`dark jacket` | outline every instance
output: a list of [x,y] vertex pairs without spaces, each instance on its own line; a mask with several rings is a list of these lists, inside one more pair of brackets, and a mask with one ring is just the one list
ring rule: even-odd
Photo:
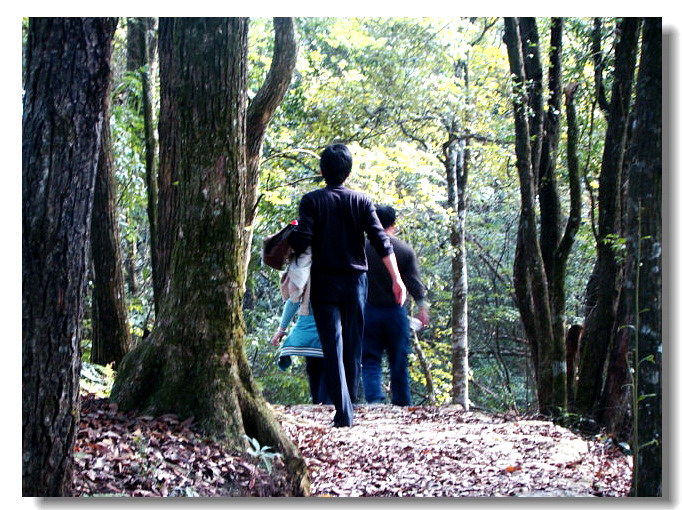
[[389,237],[384,231],[377,216],[375,207],[369,198],[365,195],[342,186],[328,186],[304,195],[300,201],[298,224],[290,236],[289,243],[296,253],[301,253],[310,245],[312,249],[312,271],[322,271],[334,273],[357,272],[367,271],[367,260],[365,252],[365,234],[381,259],[393,252]]
[[[389,273],[382,262],[376,251],[368,243],[366,247],[368,263],[368,294],[367,303],[376,306],[395,306],[395,299],[392,289],[392,281]],[[419,306],[425,298],[425,288],[420,279],[419,269],[415,252],[408,244],[394,237],[390,237],[400,274],[409,293]]]

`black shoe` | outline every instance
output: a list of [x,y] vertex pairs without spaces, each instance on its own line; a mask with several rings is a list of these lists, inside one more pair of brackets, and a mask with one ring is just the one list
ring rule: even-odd
[[330,426],[334,428],[348,427],[352,426],[352,422],[341,421],[337,421],[335,417],[330,423]]

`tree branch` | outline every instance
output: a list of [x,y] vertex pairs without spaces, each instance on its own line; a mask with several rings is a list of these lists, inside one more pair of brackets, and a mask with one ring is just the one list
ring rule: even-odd
[[607,99],[602,77],[602,73],[604,65],[602,48],[601,47],[601,18],[594,18],[592,36],[592,55],[594,66],[594,75],[596,94],[598,99],[598,103],[607,120],[609,115],[610,106]]
[[283,97],[291,81],[296,62],[298,48],[296,42],[293,18],[274,18],[275,40],[274,53],[270,69],[262,86],[248,107],[247,116],[247,147],[249,160],[259,157],[265,131]]

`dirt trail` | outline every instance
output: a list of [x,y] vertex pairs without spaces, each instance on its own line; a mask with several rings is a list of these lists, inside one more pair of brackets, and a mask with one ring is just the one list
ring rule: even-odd
[[310,468],[312,496],[405,496],[448,497],[533,496],[538,497],[625,496],[630,488],[631,458],[622,454],[607,440],[585,439],[564,428],[547,421],[507,419],[474,412],[466,412],[450,407],[400,407],[381,405],[377,406],[357,406],[354,427],[337,429],[327,426],[333,415],[332,406],[275,406],[283,426],[298,445]]

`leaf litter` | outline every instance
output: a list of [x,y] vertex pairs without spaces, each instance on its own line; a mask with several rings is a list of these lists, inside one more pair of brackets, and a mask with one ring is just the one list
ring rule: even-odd
[[[452,407],[399,407],[387,405],[356,406],[354,427],[334,428],[329,426],[334,413],[333,407],[318,405],[282,406],[272,405],[282,427],[298,447],[308,466],[312,497],[484,497],[507,496],[536,497],[626,497],[631,485],[632,457],[625,455],[612,440],[601,436],[584,437],[551,422],[465,411]],[[105,399],[86,394],[82,399],[80,425],[75,446],[74,496],[190,497],[262,497],[291,495],[291,487],[282,462],[274,458],[270,473],[246,453],[229,451],[219,443],[200,434],[191,419],[182,421],[173,415],[154,417],[123,413]]]

